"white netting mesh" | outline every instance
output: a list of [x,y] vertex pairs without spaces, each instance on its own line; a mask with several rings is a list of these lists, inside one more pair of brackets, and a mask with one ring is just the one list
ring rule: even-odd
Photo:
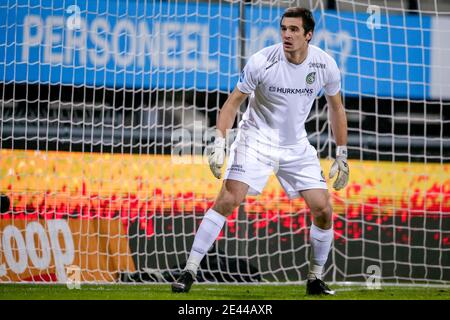
[[[316,25],[312,43],[326,49],[336,60],[342,72],[342,91],[348,117],[351,179],[346,191],[331,191],[335,213],[335,242],[326,267],[326,279],[336,281],[363,281],[378,271],[383,281],[448,284],[450,279],[450,231],[449,124],[450,72],[446,58],[450,52],[450,5],[443,1],[409,1],[248,1],[89,1],[85,5],[74,1],[12,0],[0,2],[0,49],[1,165],[0,179],[3,212],[0,216],[0,281],[65,281],[79,267],[81,281],[126,281],[134,277],[156,281],[168,280],[183,267],[199,222],[220,188],[201,156],[214,128],[218,110],[234,87],[246,59],[261,48],[279,41],[279,17],[287,6],[300,5],[313,9]],[[290,201],[273,178],[259,198],[249,198],[231,217],[201,269],[201,278],[208,281],[299,281],[305,279],[308,263],[308,235],[310,216],[302,200]],[[326,175],[335,148],[328,122],[328,111],[324,97],[318,97],[306,125],[310,141],[318,149]]]

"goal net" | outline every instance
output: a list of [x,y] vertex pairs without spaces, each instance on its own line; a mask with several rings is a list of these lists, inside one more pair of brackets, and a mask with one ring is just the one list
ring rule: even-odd
[[[436,1],[280,1],[156,1],[144,0],[90,1],[10,0],[0,2],[0,181],[1,201],[0,228],[0,282],[38,282],[53,281],[71,284],[89,282],[171,282],[184,267],[196,231],[206,210],[212,205],[222,183],[210,173],[205,156],[213,136],[219,110],[236,83],[248,57],[264,47],[280,42],[279,17],[288,6],[304,6],[313,10],[316,26],[312,41],[335,58],[342,74],[342,95],[348,118],[350,182],[346,189],[335,192],[328,181],[334,212],[334,243],[325,268],[325,281],[339,282],[435,284],[450,285],[450,69],[446,59],[450,53],[450,6]],[[198,280],[209,282],[303,282],[308,270],[310,213],[302,199],[290,201],[273,175],[261,195],[247,198],[231,215],[200,269]],[[335,149],[325,98],[322,94],[316,99],[306,125],[309,140],[318,152],[327,177]],[[227,140],[229,147],[236,132],[232,132]]]

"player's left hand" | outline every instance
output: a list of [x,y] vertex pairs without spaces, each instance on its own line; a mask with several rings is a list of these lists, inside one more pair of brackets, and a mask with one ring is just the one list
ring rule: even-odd
[[329,177],[331,179],[338,173],[337,177],[334,183],[333,182],[333,187],[335,190],[339,190],[343,188],[348,184],[349,176],[349,168],[347,160],[347,148],[344,146],[338,146],[336,152],[336,158],[332,165],[330,170]]

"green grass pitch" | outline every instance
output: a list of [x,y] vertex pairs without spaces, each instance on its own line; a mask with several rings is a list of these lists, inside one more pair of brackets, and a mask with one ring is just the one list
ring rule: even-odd
[[336,290],[336,296],[320,297],[312,297],[305,295],[305,285],[238,285],[194,284],[189,294],[171,293],[170,284],[140,285],[81,285],[80,289],[69,289],[63,285],[0,284],[0,300],[13,300],[17,299],[26,300],[38,299],[43,300],[75,300],[79,299],[86,300],[179,300],[185,299],[190,300],[309,300],[313,299],[340,300],[423,300],[450,300],[450,288],[424,287],[403,287],[385,286],[378,290],[371,290],[362,286],[343,286],[331,285],[332,289]]

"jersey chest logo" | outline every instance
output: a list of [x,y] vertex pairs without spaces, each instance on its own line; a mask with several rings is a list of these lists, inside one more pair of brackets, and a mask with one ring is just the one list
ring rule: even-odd
[[315,82],[316,76],[316,72],[313,72],[309,73],[306,77],[306,83],[309,85],[313,84]]

